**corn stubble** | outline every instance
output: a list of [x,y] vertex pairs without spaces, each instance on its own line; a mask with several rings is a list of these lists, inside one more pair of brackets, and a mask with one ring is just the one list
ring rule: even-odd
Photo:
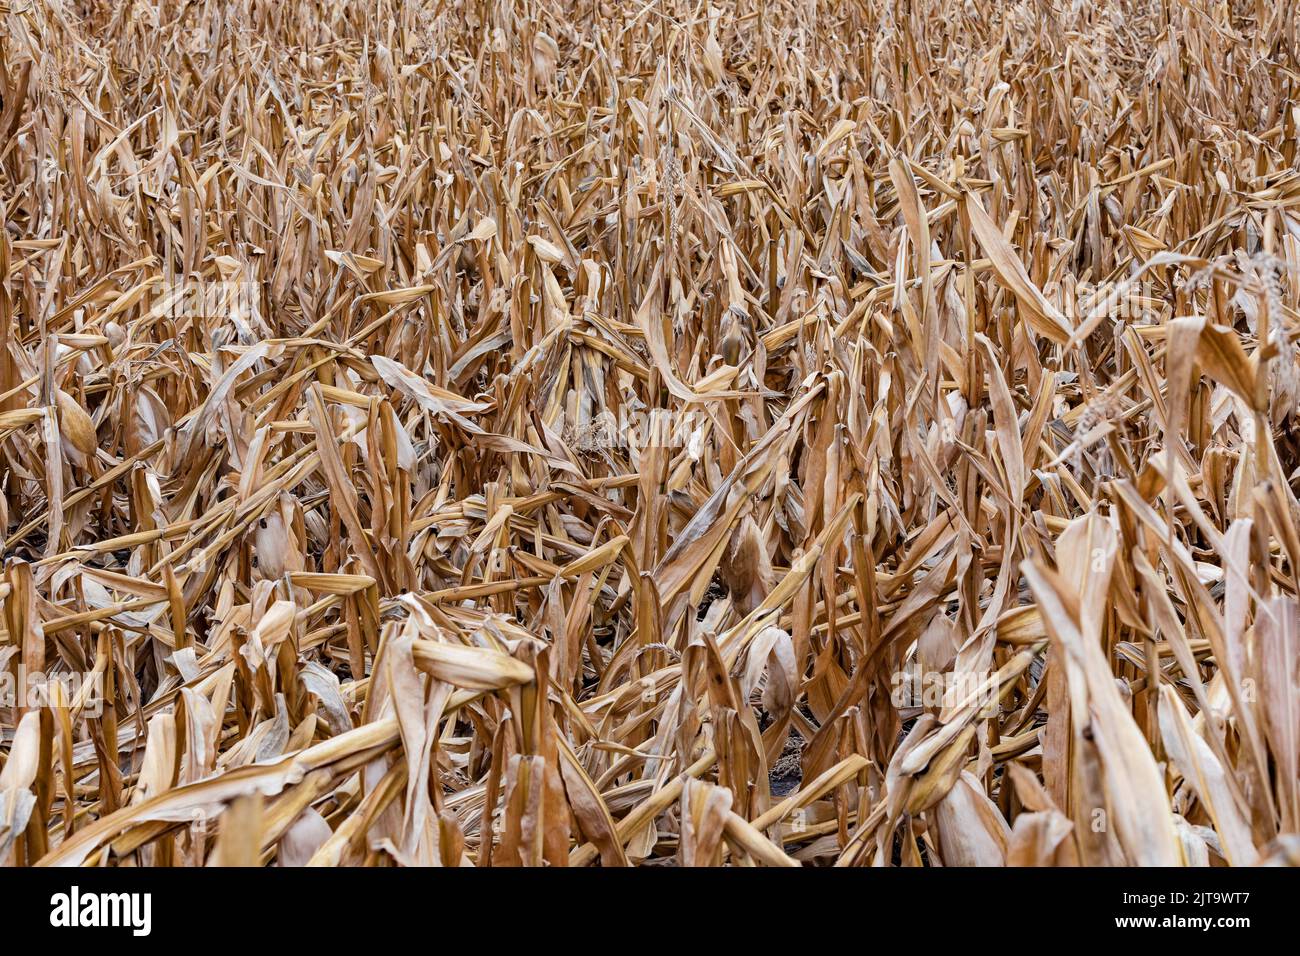
[[7,0],[0,4],[0,525],[4,538],[0,664],[12,692],[0,708],[0,864],[23,865],[1248,865],[1300,859],[1300,540],[1296,488],[1300,247],[1296,25],[1287,5],[1202,0],[722,2],[212,0],[118,3]]

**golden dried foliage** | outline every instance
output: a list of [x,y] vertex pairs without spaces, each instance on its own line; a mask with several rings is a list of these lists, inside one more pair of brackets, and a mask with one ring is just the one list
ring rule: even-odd
[[1040,865],[1292,863],[1300,853],[1300,509],[1296,497],[1300,243],[1296,23],[1289,5],[1215,0],[731,1],[485,0],[3,0],[0,10],[0,522],[5,560],[0,593],[0,865]]

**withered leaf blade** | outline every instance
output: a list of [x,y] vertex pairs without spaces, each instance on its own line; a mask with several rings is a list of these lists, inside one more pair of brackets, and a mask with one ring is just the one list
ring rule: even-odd
[[0,2],[0,866],[1237,866],[1300,861],[1300,219],[1294,29],[1285,4],[911,0],[827,4],[301,2],[168,4],[158,17],[119,16],[111,3]]

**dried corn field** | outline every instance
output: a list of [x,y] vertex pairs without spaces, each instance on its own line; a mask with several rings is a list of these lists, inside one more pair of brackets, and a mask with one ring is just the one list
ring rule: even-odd
[[0,11],[0,537],[0,865],[885,866],[1246,865],[1300,860],[1300,365],[1300,235],[1296,23],[1289,5],[1217,0],[735,0],[369,0],[2,0]]

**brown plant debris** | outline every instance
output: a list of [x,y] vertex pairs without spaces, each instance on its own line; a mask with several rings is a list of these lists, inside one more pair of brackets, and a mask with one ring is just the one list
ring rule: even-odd
[[1239,865],[1300,859],[1300,442],[1297,437],[1300,242],[1296,22],[1290,5],[1218,0],[856,0],[852,2],[613,0],[6,0],[0,7],[0,610],[0,865]]

